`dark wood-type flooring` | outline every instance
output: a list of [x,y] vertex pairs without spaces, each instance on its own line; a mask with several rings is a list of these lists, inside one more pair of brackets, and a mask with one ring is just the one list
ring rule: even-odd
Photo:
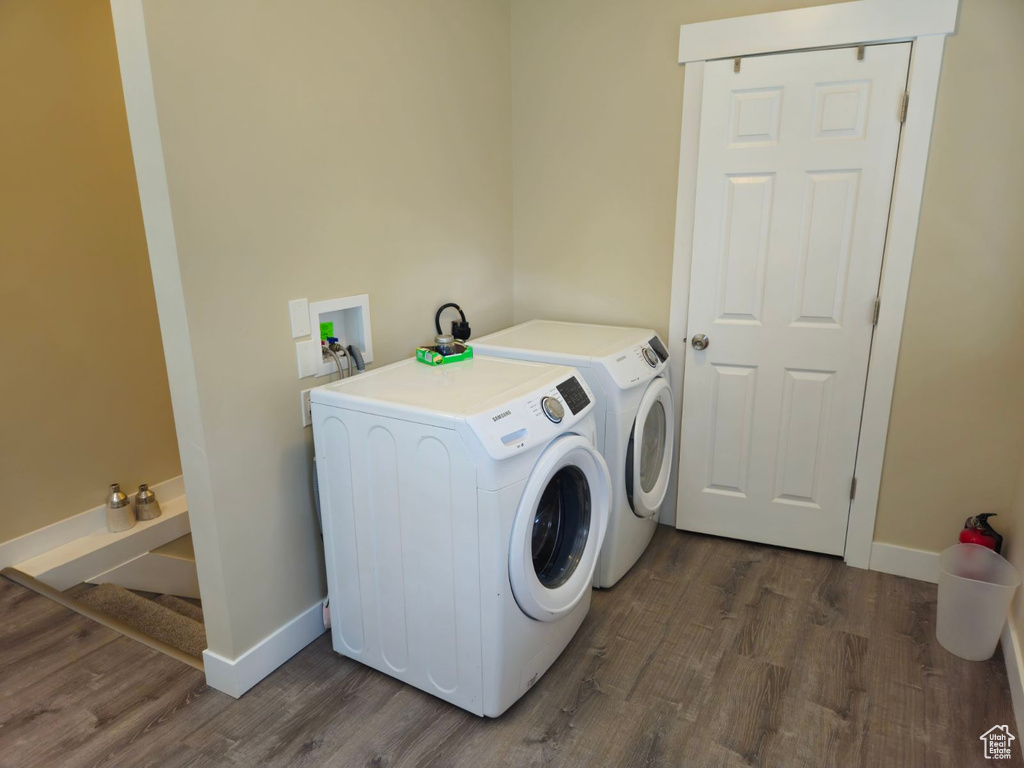
[[[1003,661],[969,663],[947,654],[934,640],[935,586],[847,567],[838,559],[661,529],[639,565],[614,589],[594,594],[593,609],[572,644],[529,694],[500,719],[484,721],[334,653],[325,634],[238,701],[206,687],[201,673],[95,624],[3,578],[0,582],[0,766],[15,768],[38,766],[460,766],[865,766],[984,766],[979,736],[994,724],[1014,725]],[[1011,765],[1022,765],[1018,740]]]

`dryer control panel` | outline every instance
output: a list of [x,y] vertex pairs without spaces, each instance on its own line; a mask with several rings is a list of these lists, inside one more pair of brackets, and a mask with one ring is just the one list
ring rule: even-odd
[[667,366],[669,355],[666,347],[656,334],[650,340],[636,344],[629,348],[601,360],[617,386],[624,390],[649,381],[662,373]]
[[492,458],[501,459],[550,441],[559,435],[573,431],[573,427],[592,410],[594,401],[593,393],[579,374],[574,374],[534,392],[524,398],[467,418],[466,421]]

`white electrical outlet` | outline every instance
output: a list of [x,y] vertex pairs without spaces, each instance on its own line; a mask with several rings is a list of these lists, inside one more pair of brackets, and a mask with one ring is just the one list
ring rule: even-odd
[[302,412],[302,423],[303,427],[311,426],[311,406],[310,395],[311,389],[307,389],[300,392],[300,401]]

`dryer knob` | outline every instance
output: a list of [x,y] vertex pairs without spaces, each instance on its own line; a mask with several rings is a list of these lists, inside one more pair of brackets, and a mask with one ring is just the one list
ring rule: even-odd
[[646,362],[653,368],[657,367],[660,361],[659,357],[650,346],[642,348],[642,353]]
[[541,401],[541,407],[546,417],[551,421],[555,423],[560,423],[564,416],[564,409],[562,405],[556,398],[549,396],[544,396]]

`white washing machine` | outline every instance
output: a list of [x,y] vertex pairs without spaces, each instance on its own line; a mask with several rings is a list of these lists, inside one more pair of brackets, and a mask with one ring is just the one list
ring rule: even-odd
[[479,715],[497,717],[533,686],[569,643],[589,610],[592,578],[607,525],[611,490],[607,466],[595,446],[594,395],[583,378],[570,367],[484,358],[433,368],[412,359],[314,389],[311,396],[334,650]]
[[471,341],[476,355],[576,366],[596,396],[597,444],[611,470],[613,497],[608,530],[595,574],[595,587],[612,587],[639,559],[653,536],[669,484],[676,423],[668,377],[668,351],[653,330],[539,320],[535,320]]

